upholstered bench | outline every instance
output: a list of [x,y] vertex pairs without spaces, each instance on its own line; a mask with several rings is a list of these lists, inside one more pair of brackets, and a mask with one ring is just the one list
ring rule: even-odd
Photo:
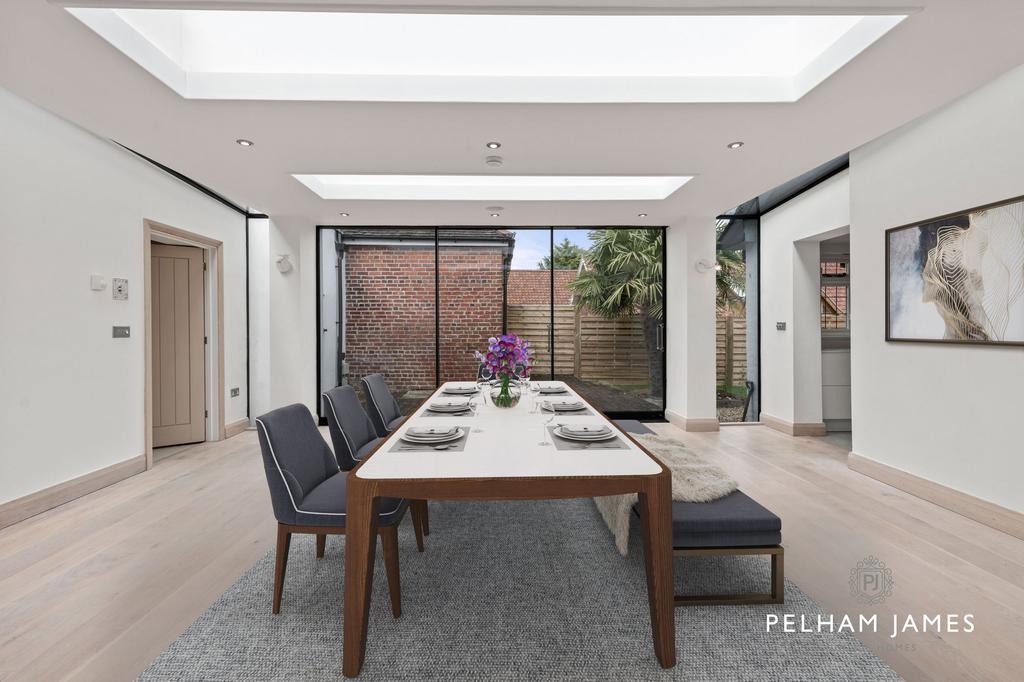
[[[784,549],[781,544],[781,521],[779,517],[740,491],[735,492],[709,503],[673,502],[673,552],[675,556],[744,555],[770,555],[771,579],[770,591],[766,593],[703,595],[675,595],[675,605],[726,605],[784,603]],[[628,432],[636,434],[655,433],[640,422],[633,420],[618,420],[618,425]]]
[[735,492],[709,503],[673,502],[673,552],[675,556],[744,555],[769,555],[771,564],[770,592],[718,595],[675,595],[675,605],[745,604],[784,603],[784,549],[781,544],[781,520],[773,513],[740,491]]

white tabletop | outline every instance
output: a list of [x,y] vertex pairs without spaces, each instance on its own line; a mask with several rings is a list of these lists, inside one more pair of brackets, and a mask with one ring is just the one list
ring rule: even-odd
[[[652,475],[661,472],[660,465],[627,438],[620,434],[621,449],[557,450],[546,427],[560,423],[610,425],[610,421],[588,404],[593,415],[574,416],[533,410],[534,399],[525,390],[517,406],[499,409],[478,393],[473,399],[477,406],[475,416],[422,416],[430,401],[426,401],[356,472],[363,479],[542,477]],[[469,427],[469,434],[463,451],[392,452],[408,427],[447,427],[453,425]],[[583,398],[569,388],[569,393],[551,397],[577,397],[586,404]],[[446,384],[431,397],[439,397]],[[558,382],[533,382],[546,385]]]

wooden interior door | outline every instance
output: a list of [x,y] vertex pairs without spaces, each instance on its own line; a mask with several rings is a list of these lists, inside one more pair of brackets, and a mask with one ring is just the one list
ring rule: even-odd
[[204,441],[206,436],[205,338],[204,253],[198,248],[153,243],[151,251],[152,358],[153,446],[158,447]]

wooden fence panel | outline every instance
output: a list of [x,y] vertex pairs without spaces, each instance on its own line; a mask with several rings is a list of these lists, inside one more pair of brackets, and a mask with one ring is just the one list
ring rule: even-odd
[[716,363],[717,385],[722,386],[742,386],[746,380],[747,374],[747,345],[746,318],[719,314],[716,321]]
[[[574,375],[581,379],[606,382],[618,385],[645,385],[649,380],[647,351],[641,318],[608,320],[584,311],[578,311],[573,305],[556,305],[554,315],[555,361],[555,374]],[[536,365],[542,372],[550,368],[551,354],[548,345],[548,325],[550,321],[550,307],[546,305],[510,305],[508,309],[508,330],[529,339],[536,352]]]

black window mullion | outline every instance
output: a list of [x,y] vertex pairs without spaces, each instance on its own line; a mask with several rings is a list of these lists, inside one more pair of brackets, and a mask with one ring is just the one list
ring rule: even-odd
[[434,244],[435,266],[434,280],[435,288],[435,387],[440,386],[440,314],[439,265],[439,230],[436,226],[434,229]]

